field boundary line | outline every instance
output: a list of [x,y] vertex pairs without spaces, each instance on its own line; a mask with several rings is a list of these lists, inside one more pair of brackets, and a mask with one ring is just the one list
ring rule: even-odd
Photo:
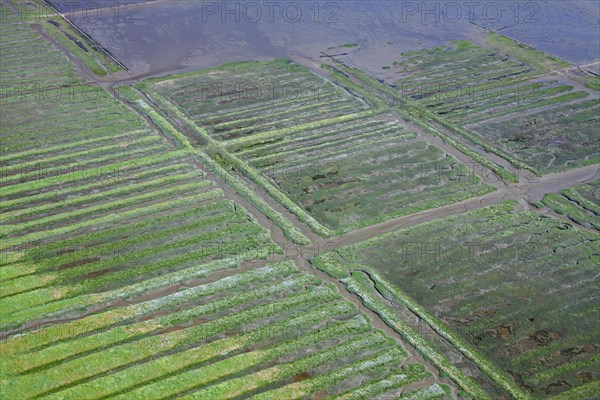
[[[207,142],[208,148],[214,151],[229,162],[231,166],[237,169],[245,176],[251,180],[261,188],[270,196],[280,204],[286,208],[302,222],[308,226],[316,233],[326,238],[333,236],[333,232],[324,226],[293,202],[283,193],[268,181],[254,169],[250,167],[244,162],[230,153],[219,143],[214,139],[203,129],[197,125],[171,103],[151,89],[144,86],[141,92],[147,91],[150,98],[158,102],[161,107],[165,107],[167,111],[172,112],[201,138]],[[201,152],[190,144],[188,139],[182,134],[181,134],[191,148],[193,152]],[[228,172],[223,169],[223,172],[229,175],[227,181],[229,183],[234,182],[234,177]],[[210,153],[206,153],[207,157],[216,163]]]
[[[342,265],[337,261],[333,260],[325,254],[314,260],[313,266],[344,285],[350,293],[355,294],[365,306],[377,315],[407,343],[415,349],[439,370],[445,372],[458,386],[477,399],[491,399],[487,393],[471,378],[465,375],[463,371],[450,362],[448,358],[436,350],[410,326],[398,318],[390,307],[386,306],[383,301],[375,296],[376,292],[368,293],[358,280],[352,277],[352,273],[358,271]],[[340,254],[335,249],[332,253]]]
[[[136,108],[151,119],[163,133],[173,138],[179,145],[183,147],[182,151],[191,156],[199,159],[201,163],[210,169],[234,189],[236,193],[248,201],[267,217],[283,230],[283,231],[295,244],[306,245],[310,244],[310,240],[303,234],[288,220],[270,206],[266,201],[259,197],[256,193],[228,171],[220,165],[207,153],[193,146],[187,137],[172,125],[166,118],[161,115],[141,97],[137,90],[131,87],[124,87],[119,89],[128,100],[135,104]],[[190,123],[185,116],[177,114],[177,117],[182,119],[186,124]]]
[[371,267],[360,265],[361,271],[367,274],[376,282],[380,284],[393,295],[400,303],[408,308],[440,335],[447,340],[466,357],[473,362],[490,378],[503,389],[516,399],[530,399],[531,397],[524,392],[513,383],[496,367],[484,356],[452,331],[448,326],[436,317],[432,315],[422,306],[401,290],[383,278],[375,271]]
[[421,128],[429,132],[433,135],[438,136],[464,154],[472,158],[483,166],[491,170],[507,181],[516,183],[518,181],[514,174],[504,167],[493,162],[484,157],[469,147],[459,142],[445,134],[435,127],[423,120],[424,117],[439,124],[443,127],[452,131],[457,131],[460,136],[475,144],[482,146],[485,150],[497,155],[517,167],[529,170],[535,174],[540,175],[537,171],[528,165],[517,160],[485,142],[473,140],[473,135],[462,130],[441,118],[412,101],[403,100],[401,96],[383,83],[374,81],[374,79],[366,75],[348,67],[340,62],[335,60],[341,70],[338,70],[332,66],[327,64],[322,65],[325,69],[329,68],[341,74],[348,73],[360,81],[365,85],[381,90],[393,99],[410,108],[406,109],[399,107],[393,107],[403,118],[408,119],[414,122]]
[[62,18],[66,22],[78,33],[84,38],[90,42],[94,47],[116,64],[127,72],[131,72],[127,67],[108,52],[104,47],[99,44],[93,39],[68,19],[50,3],[46,0],[40,0],[45,6],[49,8]]

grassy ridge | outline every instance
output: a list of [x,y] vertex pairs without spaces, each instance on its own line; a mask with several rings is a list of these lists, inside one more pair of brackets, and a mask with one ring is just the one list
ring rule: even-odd
[[[185,140],[186,145],[186,149],[201,156],[201,161],[210,168],[214,173],[236,189],[239,194],[245,198],[282,228],[283,232],[295,242],[299,244],[307,244],[311,242],[302,234],[288,221],[276,211],[275,211],[235,176],[229,172],[213,159],[214,157],[194,148],[182,134],[178,133],[178,140]],[[158,97],[153,98],[160,103],[167,111],[172,112],[205,140],[211,144],[212,150],[209,148],[208,152],[213,152],[217,154],[221,157],[227,157],[227,153],[201,129],[188,119],[176,109],[168,104],[167,101]],[[303,216],[303,220],[314,226],[317,222],[301,210],[296,210],[298,214]],[[237,168],[247,168],[230,155],[227,159],[233,163]],[[243,169],[242,172],[246,172],[252,177],[257,177],[259,176]],[[271,191],[276,190],[270,185],[262,187],[264,188],[270,187]],[[161,124],[169,123],[162,119]],[[266,182],[259,178],[259,182],[266,183]],[[173,130],[172,126],[166,129]]]
[[585,226],[591,226],[600,232],[600,207],[598,204],[600,197],[600,179],[586,184],[578,185],[572,188],[563,190],[560,194],[548,194],[544,196],[542,203],[556,212],[566,216],[578,224]]
[[[351,266],[343,265],[331,254],[325,254],[311,261],[318,268],[331,276],[344,282],[350,291],[358,295],[367,307],[376,313],[390,326],[400,334],[409,343],[438,368],[449,376],[459,387],[471,396],[478,399],[489,399],[489,395],[480,388],[477,383],[467,376],[444,356],[435,351],[415,330],[395,315],[378,297],[374,295],[371,287],[367,285],[363,277],[355,272],[351,272]],[[377,279],[378,284],[383,283]]]

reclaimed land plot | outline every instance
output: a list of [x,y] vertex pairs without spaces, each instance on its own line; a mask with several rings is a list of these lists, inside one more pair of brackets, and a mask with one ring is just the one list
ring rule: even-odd
[[[0,389],[4,398],[92,399],[109,396],[120,398],[170,398],[181,395],[191,398],[217,399],[244,396],[297,398],[316,393],[329,397],[348,392],[361,398],[405,389],[420,394],[419,387],[434,387],[431,398],[446,396],[448,387],[435,382],[432,374],[419,364],[407,363],[407,352],[394,341],[370,327],[366,319],[332,287],[299,270],[289,261],[266,265],[260,259],[281,251],[270,246],[267,234],[242,209],[228,201],[198,169],[183,160],[148,157],[155,163],[134,164],[122,175],[83,174],[83,182],[52,175],[52,184],[37,192],[35,179],[20,191],[7,184],[4,188],[14,194],[3,201],[3,238],[12,246],[3,252],[1,300],[3,329],[24,328],[24,333],[6,338],[0,345]],[[62,158],[66,149],[78,155],[89,146],[84,140],[79,147],[60,143],[45,150]],[[17,153],[3,153],[4,161],[35,158],[40,150],[32,149]],[[363,396],[358,389],[362,384],[369,390]]]
[[600,99],[593,99],[558,107],[532,115],[522,116],[516,115],[509,120],[495,122],[491,121],[481,124],[476,128],[479,133],[502,149],[515,154],[541,171],[549,172],[593,164],[600,162],[599,148],[600,138]]
[[599,334],[597,320],[599,283],[597,266],[600,259],[598,253],[599,235],[576,228],[559,219],[544,217],[532,212],[513,212],[514,203],[508,202],[397,231],[326,254],[315,261],[317,266],[343,281],[357,292],[363,291],[376,299],[382,296],[409,308],[475,363],[500,386],[517,398],[529,393],[536,398],[547,398],[558,395],[562,398],[589,398],[598,389],[600,352],[595,341]]
[[[222,191],[193,163],[193,157],[148,126],[142,117],[98,87],[92,99],[80,94],[63,97],[58,94],[71,88],[52,89],[57,98],[51,102],[43,98],[20,99],[10,96],[3,107],[1,133],[2,139],[0,195],[2,254],[0,300],[3,328],[12,329],[54,316],[80,310],[112,299],[126,287],[136,284],[140,287],[164,274],[173,274],[235,255],[251,258],[264,258],[273,248],[268,233],[244,210],[224,198]],[[72,68],[65,58],[60,70]]]
[[41,39],[40,34],[25,24],[20,23],[18,15],[8,13],[9,7],[5,5],[2,9],[3,19],[0,28],[0,52],[2,59],[0,66],[0,94],[2,98],[16,92],[23,93],[30,91],[77,84],[83,82],[72,69],[65,69],[66,56],[54,50],[51,44]]
[[482,184],[480,179],[454,157],[433,144],[423,141],[418,134],[407,130],[400,119],[391,114],[383,114],[378,116],[337,124],[324,128],[312,129],[279,138],[273,142],[252,146],[239,152],[238,156],[276,183],[286,194],[322,223],[339,234],[391,218],[445,205],[487,193],[494,189],[488,185]]
[[[318,278],[301,272],[289,261],[282,261],[221,278],[215,274],[202,276],[200,270],[220,270],[209,264],[195,269],[196,281],[178,291],[161,294],[158,290],[149,300],[138,297],[129,305],[111,308],[77,320],[44,327],[7,339],[1,343],[2,365],[1,387],[4,398],[85,399],[110,397],[122,399],[183,397],[198,399],[253,398],[294,399],[316,394],[323,397],[346,393],[349,398],[366,399],[410,386],[404,393],[433,385],[436,389],[436,399],[449,394],[447,385],[435,383],[432,374],[419,364],[406,363],[407,353],[401,346],[370,326],[368,322],[352,305],[341,298],[333,286],[324,284]],[[234,260],[224,260],[223,265],[235,266]]]
[[288,128],[320,120],[334,119],[343,115],[360,112],[371,108],[367,102],[352,95],[322,78],[304,67],[282,59],[267,62],[244,62],[227,64],[223,66],[171,77],[152,79],[145,82],[153,90],[176,106],[197,124],[203,128],[214,138],[224,142],[240,138],[248,138],[264,132]]
[[0,67],[3,92],[38,88],[41,84],[45,89],[84,81],[72,67],[64,63],[68,56],[54,49],[60,48],[68,52],[79,71],[102,76],[121,70],[118,66],[90,42],[81,36],[62,18],[40,0],[5,0],[0,3],[0,17],[2,21],[0,28],[0,53],[3,59]]
[[[397,115],[385,111],[381,102],[356,85],[349,90],[359,98],[301,67],[283,59],[270,62],[236,63],[195,73],[145,81],[140,87],[176,118],[193,123],[191,129],[200,136],[200,143],[216,148],[214,155],[218,160],[242,171],[314,230],[323,236],[346,232],[399,216],[460,201],[490,192],[493,188],[484,184],[463,164],[437,146],[422,140],[417,133],[409,131]],[[235,86],[252,82],[255,89],[274,88],[257,98]],[[290,98],[289,88],[301,88],[305,92]],[[328,112],[321,115],[321,105]]]
[[404,53],[402,61],[395,63],[399,76],[395,83],[398,93],[405,101],[414,102],[437,116],[437,121],[466,141],[498,154],[519,167],[525,165],[537,174],[560,171],[599,162],[598,147],[594,144],[598,142],[600,129],[598,92],[590,85],[583,86],[568,76],[575,67],[518,44],[509,39],[491,33],[487,38],[489,47],[478,46],[468,41],[453,41],[450,45]]

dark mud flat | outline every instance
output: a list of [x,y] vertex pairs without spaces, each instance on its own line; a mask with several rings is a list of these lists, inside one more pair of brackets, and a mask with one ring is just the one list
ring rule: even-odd
[[[143,3],[136,2],[134,7],[126,8],[120,3],[116,5],[112,2],[95,2],[97,6],[103,7],[85,13],[83,5],[70,12],[65,12],[65,16],[93,37],[119,59],[134,73],[157,73],[215,65],[230,61],[278,57],[286,54],[283,50],[273,47],[269,40],[257,29],[257,25],[246,22],[242,19],[224,25],[219,16],[203,21],[203,2],[181,1],[148,1]],[[55,2],[58,8],[64,11],[69,10],[68,3]]]
[[[538,1],[515,5],[511,2],[496,2],[491,5],[483,4],[470,9],[463,5],[456,9],[437,2],[411,2],[371,1],[367,3],[355,1],[333,2],[297,2],[298,9],[282,3],[271,11],[264,6],[258,11],[240,4],[240,9],[230,8],[230,14],[219,1],[215,10],[205,2],[148,0],[135,2],[135,7],[111,1],[81,2],[77,5],[61,0],[52,2],[72,21],[104,46],[133,72],[155,74],[173,70],[196,69],[234,61],[280,57],[291,53],[318,60],[322,51],[349,43],[359,43],[358,48],[347,48],[352,64],[385,78],[386,68],[394,61],[392,54],[434,46],[452,39],[475,39],[485,34],[487,29],[496,31],[598,73],[600,56],[600,40],[594,28],[600,14],[598,3],[591,1],[570,1],[567,11],[563,2],[556,0]],[[88,6],[91,11],[83,11]]]
[[507,4],[502,6],[502,17],[496,22],[491,14],[488,20],[480,16],[475,22],[485,27],[522,42],[535,48],[564,59],[576,65],[584,66],[589,71],[600,75],[600,37],[598,33],[598,20],[600,16],[600,2],[589,0],[575,0],[567,2],[556,0],[545,0],[532,2],[524,2],[517,8],[513,2],[498,2]]

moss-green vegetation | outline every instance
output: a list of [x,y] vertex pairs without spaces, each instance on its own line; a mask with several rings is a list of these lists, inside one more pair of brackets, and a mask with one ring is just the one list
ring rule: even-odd
[[404,339],[417,349],[420,353],[434,364],[444,373],[453,379],[456,384],[472,396],[479,399],[486,399],[490,397],[472,380],[456,367],[445,357],[437,352],[412,328],[401,320],[389,310],[381,299],[374,295],[371,285],[371,281],[367,278],[363,272],[352,272],[350,278],[346,278],[342,280],[347,286],[349,290],[359,296],[368,308],[380,315],[383,320],[401,334]]
[[166,98],[182,110],[196,123],[207,130],[212,137],[227,140],[271,130],[297,125],[317,119],[325,119],[366,109],[368,105],[303,67],[286,60],[277,60],[270,62],[234,63],[193,73],[147,81],[157,93]]
[[[415,139],[417,135],[407,131],[397,116],[382,112],[389,108],[384,101],[338,71],[328,70],[343,89],[309,73],[306,69],[283,60],[270,62],[236,63],[191,74],[150,80],[138,86],[171,115],[186,124],[203,150],[224,167],[239,171],[319,234],[326,237],[383,221],[390,218],[452,203],[489,192],[492,188],[484,184],[464,166],[436,146]],[[254,83],[256,98],[250,98],[247,92],[234,88],[224,91],[233,74]],[[263,119],[278,117],[279,112],[295,116],[285,125],[270,125],[270,130],[261,129]],[[282,90],[289,82],[306,91],[290,98]],[[356,104],[356,108],[340,115],[334,113],[340,102]],[[321,118],[314,112],[313,103],[326,104],[330,112]],[[313,117],[310,123],[296,117],[303,114],[304,109]],[[358,104],[368,104],[376,106],[363,112]],[[270,87],[267,94],[258,90]]]
[[[598,235],[534,213],[513,211],[514,203],[505,203],[392,233],[318,256],[313,264],[341,282],[411,346],[410,350],[377,329],[333,285],[299,269],[271,239],[271,235],[238,201],[238,195],[278,226],[297,245],[311,243],[271,202],[279,203],[317,234],[327,237],[396,217],[478,196],[492,190],[459,161],[406,126],[407,118],[423,131],[440,137],[508,181],[516,178],[506,168],[484,158],[482,150],[498,154],[520,168],[543,171],[598,161],[577,146],[589,144],[590,130],[580,129],[572,145],[556,144],[566,155],[550,160],[537,157],[548,138],[522,140],[531,147],[529,153],[493,139],[496,131],[468,130],[466,126],[495,118],[512,118],[513,112],[564,112],[557,135],[596,121],[597,100],[580,100],[588,95],[566,82],[534,77],[565,65],[527,48],[491,35],[490,44],[505,49],[496,53],[461,40],[444,47],[403,54],[406,59],[387,68],[403,68],[402,82],[442,81],[451,76],[459,83],[478,75],[477,89],[499,80],[507,91],[520,87],[530,93],[515,109],[510,94],[475,102],[454,101],[461,89],[445,86],[442,98],[430,92],[402,94],[355,69],[324,67],[329,80],[287,60],[233,63],[200,71],[151,80],[110,93],[81,79],[72,63],[101,76],[117,69],[56,15],[37,21],[9,12],[1,24],[2,142],[0,146],[0,239],[2,243],[0,263],[0,393],[6,399],[159,398],[230,399],[372,398],[435,399],[454,397],[450,379],[458,385],[462,397],[487,400],[490,388],[471,378],[412,324],[416,315],[513,398],[544,397],[583,398],[597,390],[599,351],[590,344],[597,332],[592,301],[597,291]],[[581,224],[598,229],[598,181],[545,197],[543,204]],[[414,348],[442,372],[439,378],[409,352]]]
[[[335,399],[342,400],[366,400],[374,398],[374,397],[392,389],[400,388],[405,385],[410,375],[405,373],[408,370],[413,371],[415,370],[420,371],[422,367],[416,364],[412,364],[400,369],[394,371],[380,380],[372,383],[368,385],[364,385],[358,388],[350,390],[336,397],[328,397],[327,400],[331,400]],[[420,397],[424,399],[429,398],[442,398],[446,394],[443,387],[435,383],[428,388],[431,395],[428,397]],[[406,395],[416,396],[419,393],[428,389],[424,389],[408,393]],[[447,390],[449,388],[444,385]],[[412,375],[415,377],[419,375]]]
[[587,87],[598,92],[600,92],[600,76],[593,76],[586,80],[585,85]]
[[[360,117],[360,111],[368,108],[367,104],[302,67],[285,60],[276,60],[272,62],[232,63],[219,68],[212,68],[196,73],[151,80],[139,86],[166,110],[185,122],[186,126],[197,136],[199,143],[207,146],[206,152],[226,169],[233,169],[253,181],[317,233],[326,237],[331,236],[331,231],[316,220],[291,200],[256,170],[228,152],[225,148],[231,143],[239,149],[242,145],[240,141],[253,141],[265,135],[275,136],[313,127],[331,125],[341,120]],[[232,82],[237,82],[234,86],[228,87]],[[369,114],[374,111],[364,111]]]
[[525,62],[529,65],[534,66],[538,72],[551,72],[556,70],[570,67],[569,63],[565,61],[538,50],[526,45],[519,43],[513,39],[496,33],[491,33],[487,35],[486,40],[489,45],[514,57]]
[[[63,46],[71,53],[76,55],[77,59],[81,61],[83,66],[87,67],[90,71],[99,76],[104,76],[114,68],[114,64],[109,64],[109,61],[97,51],[82,37],[60,17],[52,17],[45,21],[40,21],[39,25],[42,31],[58,43]],[[102,61],[106,61],[105,65]]]
[[327,226],[340,233],[379,222],[390,218],[444,205],[486,193],[494,189],[480,183],[480,179],[454,158],[435,146],[417,139],[416,134],[409,132],[390,116],[383,116],[306,132],[303,137],[294,136],[267,146],[254,146],[239,155],[272,180],[294,200]]
[[[501,387],[516,397],[522,397],[524,392],[530,392],[536,397],[547,397],[584,384],[580,377],[587,376],[586,380],[597,380],[598,351],[591,340],[597,333],[593,295],[597,290],[598,235],[574,228],[560,220],[540,216],[531,212],[514,212],[512,203],[503,203],[390,233],[322,256],[315,261],[316,265],[333,276],[365,290],[393,297],[420,317],[476,364]],[[376,286],[371,286],[364,276],[365,271]],[[515,383],[507,373],[517,378]],[[579,191],[590,191],[589,186]],[[567,289],[570,296],[563,296]]]
[[[79,78],[73,70],[68,68],[67,58],[59,52],[55,51],[50,43],[40,39],[40,35],[28,25],[16,21],[10,22],[5,15],[0,30],[2,38],[0,42],[0,51],[2,55],[2,62],[0,66],[0,96],[0,104],[4,105],[12,100],[4,98],[10,96],[16,96],[20,100],[30,101],[32,97],[44,94],[43,90],[69,85],[75,85],[83,83],[83,79]],[[3,11],[9,8],[4,6]],[[27,97],[27,92],[32,94]]]
[[[229,398],[235,393],[256,394],[280,386],[272,394],[268,391],[263,395],[276,397],[280,391],[296,390],[289,380],[295,376],[320,377],[310,381],[310,391],[325,390],[331,394],[382,379],[407,357],[405,352],[382,334],[373,330],[362,316],[330,287],[322,284],[317,278],[300,272],[291,262],[285,261],[216,280],[201,278],[198,284],[175,293],[162,295],[125,307],[109,309],[72,322],[40,328],[4,341],[0,346],[3,394],[9,398],[40,396],[48,398],[92,398],[117,395],[120,399],[161,395],[166,397],[191,391],[194,398],[211,392],[210,399]],[[431,375],[420,366],[414,365],[400,371],[403,377],[394,387],[431,379]],[[338,388],[336,384],[351,377],[356,383]],[[370,368],[356,368],[357,364]],[[379,363],[377,370],[371,368]]]
[[[598,140],[597,133],[599,128],[597,100],[584,100],[591,93],[574,88],[573,80],[558,79],[553,73],[571,65],[497,34],[489,34],[486,39],[491,48],[481,47],[465,41],[452,41],[450,45],[417,52],[404,53],[404,59],[396,64],[401,74],[395,85],[403,103],[416,105],[432,119],[466,142],[498,155],[511,162],[515,167],[527,169],[538,174],[566,169],[598,162],[597,148],[590,144]],[[527,112],[527,117],[518,115]],[[585,83],[594,82],[588,78]]]
[[[81,82],[76,76],[75,71],[64,67],[65,56],[53,51],[48,51],[43,48],[52,46],[45,40],[31,40],[43,34],[52,41],[53,45],[62,47],[72,55],[81,68],[86,69],[99,76],[104,76],[109,73],[121,70],[121,68],[65,21],[62,17],[58,16],[41,0],[24,1],[14,0],[7,0],[2,6],[3,37],[9,37],[13,40],[2,41],[3,56],[18,46],[22,49],[19,55],[20,60],[25,62],[18,67],[35,68],[44,65],[43,73],[49,71],[62,71],[50,79],[44,78],[45,85],[59,83],[53,79],[60,75],[64,75]],[[37,56],[35,51],[40,51],[50,57],[43,60],[43,64],[35,63],[31,66],[27,66],[27,60]],[[55,64],[51,63],[53,57],[59,57],[60,61]],[[27,86],[35,83],[36,79],[27,81]],[[18,44],[17,38],[21,39],[24,43]],[[8,76],[16,75],[11,71]],[[14,54],[7,58],[14,58]],[[3,90],[7,88],[3,85]]]
[[[127,97],[135,100],[141,112],[146,114],[155,122],[162,132],[172,137],[180,147],[184,148],[186,152],[195,157],[213,173],[235,189],[237,193],[248,201],[283,230],[284,234],[298,244],[306,245],[310,243],[309,239],[296,228],[289,221],[276,211],[243,182],[220,164],[216,161],[228,156],[219,144],[208,136],[205,131],[198,127],[184,115],[170,105],[163,99],[159,99],[166,109],[172,112],[201,138],[212,144],[206,151],[194,148],[186,137],[176,129],[161,115],[148,105],[128,86],[122,89]],[[325,237],[330,234],[308,215],[289,203],[288,207],[295,211],[306,223]],[[244,169],[245,165],[238,162],[232,157],[228,157],[231,163],[257,180],[271,193],[277,198],[278,192],[258,175]],[[220,157],[215,160],[214,154]],[[155,99],[160,97],[155,94]],[[285,205],[286,199],[282,199]],[[212,158],[209,154],[213,154]]]
[[[412,122],[429,134],[440,137],[446,142],[481,165],[489,169],[498,175],[502,179],[512,182],[518,182],[515,174],[504,167],[486,158],[476,151],[455,138],[451,136],[434,123],[438,124],[453,131],[460,131],[460,135],[476,141],[475,137],[467,132],[466,130],[450,124],[433,112],[420,106],[413,100],[393,89],[389,86],[371,77],[364,72],[356,68],[352,69],[340,64],[336,67],[348,75],[351,75],[358,79],[365,84],[373,91],[386,98],[387,103],[392,104],[400,103],[400,106],[395,108],[399,115],[407,121]],[[475,143],[481,144],[484,149],[494,152],[498,151],[488,147],[490,146],[480,140]],[[331,74],[337,79],[341,79],[349,81],[341,72]],[[513,159],[510,160],[519,167],[527,167],[527,166]],[[327,66],[323,66],[326,70],[335,71],[333,67]],[[372,92],[370,96],[375,96]]]
[[570,105],[562,105],[549,110],[526,116],[516,116],[511,120],[499,122],[488,122],[477,127],[477,131],[485,138],[499,147],[515,154],[521,159],[543,172],[555,172],[570,168],[594,164],[600,162],[597,143],[599,138],[600,116],[599,111],[600,103],[598,99],[585,101]]

